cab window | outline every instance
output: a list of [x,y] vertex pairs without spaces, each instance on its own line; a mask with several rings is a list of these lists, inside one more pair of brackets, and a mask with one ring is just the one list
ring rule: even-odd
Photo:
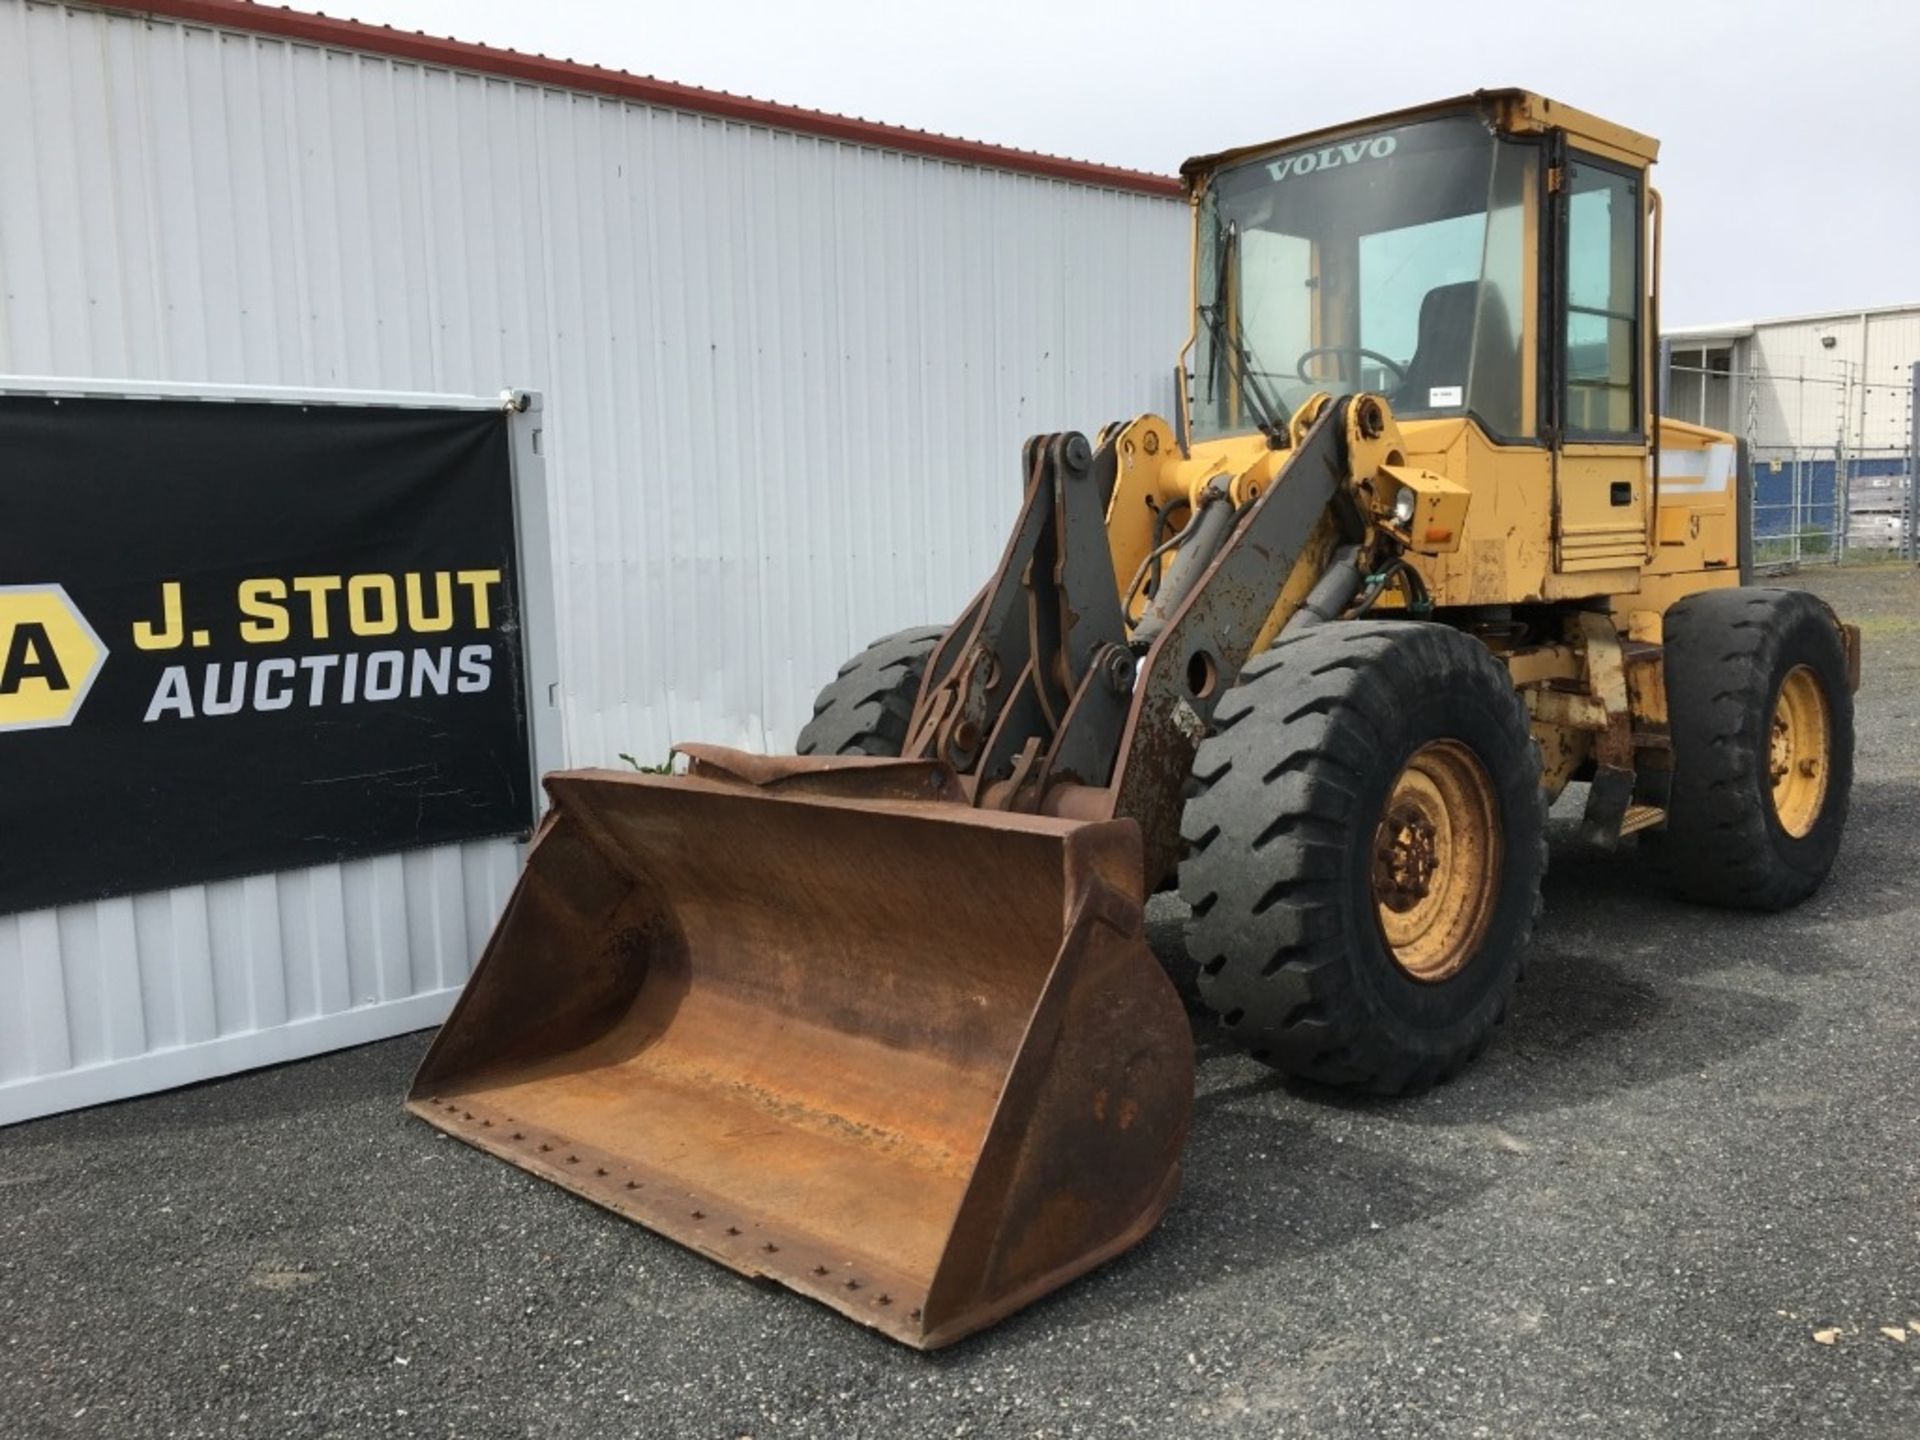
[[1402,419],[1471,415],[1497,439],[1532,438],[1534,427],[1523,325],[1537,281],[1525,240],[1538,186],[1539,144],[1496,134],[1477,113],[1448,115],[1260,154],[1210,176],[1200,202],[1189,420],[1196,438],[1278,428],[1314,392],[1384,394]]
[[1567,165],[1563,275],[1565,427],[1568,438],[1594,440],[1636,440],[1641,434],[1640,381],[1639,252],[1642,206],[1639,177],[1590,160],[1573,158]]

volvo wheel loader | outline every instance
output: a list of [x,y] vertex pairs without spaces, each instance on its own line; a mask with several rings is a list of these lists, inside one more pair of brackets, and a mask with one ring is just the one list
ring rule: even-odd
[[1483,1049],[1508,1008],[1540,909],[1548,802],[1582,780],[1586,829],[1607,842],[1630,836],[1652,872],[1684,897],[1737,908],[1790,906],[1815,890],[1832,864],[1848,806],[1858,635],[1810,594],[1745,586],[1744,472],[1734,437],[1658,416],[1654,403],[1661,204],[1648,182],[1654,140],[1527,92],[1495,91],[1190,162],[1194,304],[1176,414],[1033,438],[1022,456],[1023,493],[998,568],[952,624],[894,634],[847,661],[788,758],[685,744],[683,774],[558,773],[525,872],[464,994],[422,1065],[409,1105],[432,1124],[751,1275],[768,1276],[913,1346],[937,1347],[988,1324],[1141,1240],[1174,1198],[1191,1105],[1194,1055],[1184,1005],[1142,936],[1145,897],[1178,885],[1200,996],[1251,1055],[1305,1079],[1393,1095],[1444,1081]]

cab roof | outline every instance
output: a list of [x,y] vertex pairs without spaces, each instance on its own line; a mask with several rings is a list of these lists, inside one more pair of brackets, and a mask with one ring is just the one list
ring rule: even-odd
[[1180,174],[1190,192],[1199,178],[1235,161],[1281,148],[1336,138],[1478,108],[1497,129],[1510,134],[1538,134],[1554,129],[1564,130],[1584,148],[1641,166],[1657,160],[1658,140],[1525,89],[1504,88],[1484,90],[1256,144],[1191,158],[1181,166]]

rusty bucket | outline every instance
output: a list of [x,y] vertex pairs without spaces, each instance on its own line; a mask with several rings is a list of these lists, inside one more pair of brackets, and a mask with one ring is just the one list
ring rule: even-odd
[[765,759],[706,750],[688,777],[569,771],[548,778],[553,809],[475,974],[417,1074],[408,1107],[433,1125],[748,1274],[769,1277],[913,1346],[937,1348],[990,1323],[1140,1241],[1172,1200],[1191,1106],[1193,1053],[1182,1005],[1143,939],[1139,835],[1130,822],[1080,822],[975,810],[954,795],[951,774],[918,762]]

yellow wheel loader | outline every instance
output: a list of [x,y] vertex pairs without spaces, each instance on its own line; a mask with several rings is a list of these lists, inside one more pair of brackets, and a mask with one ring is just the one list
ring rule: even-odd
[[1250,1054],[1298,1077],[1392,1095],[1442,1082],[1483,1048],[1508,1007],[1540,907],[1547,806],[1571,781],[1586,781],[1584,825],[1604,841],[1626,837],[1678,893],[1714,904],[1766,908],[1797,903],[1828,873],[1848,808],[1858,635],[1809,594],[1744,587],[1743,468],[1734,437],[1657,416],[1654,400],[1660,202],[1648,183],[1654,140],[1526,92],[1495,91],[1190,162],[1195,321],[1181,360],[1180,411],[1028,442],[1021,502],[997,570],[952,625],[902,632],[853,657],[825,690],[792,758],[687,744],[678,776],[576,771],[548,777],[551,807],[497,931],[417,1076],[409,1106],[432,1124],[748,1274],[770,1277],[916,1347],[945,1345],[1140,1241],[1174,1198],[1192,1098],[1193,1048],[1183,1005],[1141,933],[1146,896],[1178,885],[1201,997]]

